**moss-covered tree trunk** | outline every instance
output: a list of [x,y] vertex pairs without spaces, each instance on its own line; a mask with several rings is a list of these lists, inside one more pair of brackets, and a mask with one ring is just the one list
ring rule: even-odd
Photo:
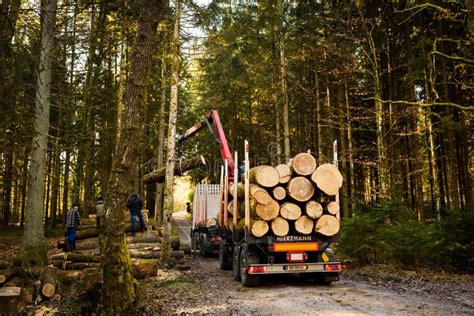
[[43,0],[41,7],[41,47],[36,91],[35,110],[34,129],[35,133],[33,137],[31,151],[31,163],[29,171],[29,186],[27,204],[25,218],[25,227],[23,235],[23,240],[20,251],[20,256],[25,260],[33,264],[42,265],[46,264],[47,260],[47,256],[44,241],[43,215],[44,183],[46,160],[47,141],[49,126],[50,106],[51,84],[52,71],[51,58],[54,41],[57,0]]
[[171,241],[171,217],[173,210],[173,187],[174,167],[175,145],[175,140],[177,116],[178,98],[179,74],[179,47],[180,43],[179,38],[180,16],[180,1],[176,0],[176,6],[172,52],[173,56],[172,65],[172,77],[171,96],[169,112],[168,134],[167,141],[166,175],[165,178],[165,208],[163,214],[163,236],[161,246],[162,252],[161,257],[162,263],[169,264],[170,259]]
[[103,296],[102,301],[105,314],[110,315],[123,314],[134,302],[136,295],[135,281],[132,274],[132,268],[124,234],[126,211],[126,203],[128,196],[133,188],[134,181],[136,174],[136,165],[140,150],[140,141],[143,137],[146,108],[147,81],[156,46],[156,30],[159,16],[162,6],[162,0],[149,0],[142,3],[137,33],[131,56],[131,66],[126,88],[125,101],[120,134],[113,161],[112,170],[109,181],[105,207],[106,225],[105,231],[102,237],[102,250]]

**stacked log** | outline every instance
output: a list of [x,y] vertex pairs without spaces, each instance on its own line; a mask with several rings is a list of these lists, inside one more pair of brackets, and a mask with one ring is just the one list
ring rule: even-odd
[[[250,231],[254,236],[259,238],[267,235],[285,236],[290,234],[295,235],[303,235],[318,234],[329,237],[336,235],[340,229],[340,207],[338,203],[337,194],[342,186],[343,178],[336,166],[329,164],[317,165],[315,158],[310,153],[299,153],[287,164],[281,164],[275,167],[264,165],[249,169],[250,190]],[[237,196],[230,201],[228,209],[230,217],[234,216],[233,203],[238,202],[238,223],[235,228],[231,218],[229,228],[238,231],[243,230],[245,226],[244,188],[243,182],[238,184]],[[233,185],[229,191],[233,195]]]

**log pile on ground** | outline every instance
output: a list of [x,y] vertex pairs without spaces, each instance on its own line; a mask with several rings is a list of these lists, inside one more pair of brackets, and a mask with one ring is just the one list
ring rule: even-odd
[[[336,166],[327,163],[318,166],[314,157],[308,153],[299,153],[287,164],[281,164],[275,167],[269,166],[259,166],[249,169],[250,191],[250,211],[251,221],[250,231],[256,237],[262,237],[266,235],[286,236],[290,234],[295,235],[308,235],[316,233],[329,237],[336,235],[340,229],[340,208],[336,197],[342,185],[343,178]],[[233,227],[233,219],[229,221],[230,229],[239,231],[244,229],[245,225],[244,216],[244,187],[242,178],[242,183],[238,183],[237,196],[228,204],[229,216],[234,216],[233,205],[237,199],[238,221],[237,227]],[[232,185],[229,192],[234,195]]]

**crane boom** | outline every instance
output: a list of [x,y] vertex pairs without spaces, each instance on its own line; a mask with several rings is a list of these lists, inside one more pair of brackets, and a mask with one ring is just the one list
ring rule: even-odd
[[224,130],[221,123],[218,112],[217,110],[211,109],[206,115],[202,121],[197,123],[186,131],[183,135],[178,138],[177,142],[179,145],[196,134],[207,126],[211,132],[214,136],[219,146],[219,151],[222,159],[228,161],[228,169],[229,181],[233,180],[234,168],[234,161],[228,145]]

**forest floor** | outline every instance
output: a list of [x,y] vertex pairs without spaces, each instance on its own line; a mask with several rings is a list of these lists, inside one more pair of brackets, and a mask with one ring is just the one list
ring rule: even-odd
[[[302,315],[346,315],[375,314],[379,315],[406,314],[426,314],[433,315],[456,314],[474,314],[474,276],[433,273],[428,271],[401,271],[395,268],[383,265],[374,265],[361,268],[348,269],[342,275],[341,280],[330,285],[321,285],[304,279],[296,275],[274,276],[263,278],[261,285],[256,288],[246,288],[232,278],[232,272],[219,270],[217,258],[207,258],[186,256],[185,261],[192,268],[187,271],[158,271],[157,277],[143,280],[140,285],[141,295],[137,313],[148,315],[159,313],[186,314],[209,314]],[[189,234],[189,222],[185,221],[184,213],[174,217],[180,232]]]
[[[399,314],[422,314],[437,315],[452,314],[461,315],[474,314],[474,276],[433,273],[428,271],[401,271],[389,266],[379,265],[348,269],[342,275],[341,280],[330,285],[321,285],[294,275],[266,277],[258,288],[246,288],[232,278],[232,272],[219,270],[217,256],[212,258],[194,257],[187,255],[184,263],[192,268],[186,271],[168,270],[158,270],[158,276],[140,280],[137,314],[141,315],[170,314],[208,314],[301,315],[349,315],[374,314],[378,315]],[[21,232],[17,230],[5,231],[0,232],[0,250],[1,256],[9,257],[14,255],[18,249]],[[64,300],[58,305],[42,305],[35,308],[35,314],[64,314],[68,302],[66,294]],[[175,219],[182,244],[189,242],[189,221],[184,213]],[[62,238],[59,233],[50,233],[47,243],[50,254],[58,251],[55,247],[58,240]]]

